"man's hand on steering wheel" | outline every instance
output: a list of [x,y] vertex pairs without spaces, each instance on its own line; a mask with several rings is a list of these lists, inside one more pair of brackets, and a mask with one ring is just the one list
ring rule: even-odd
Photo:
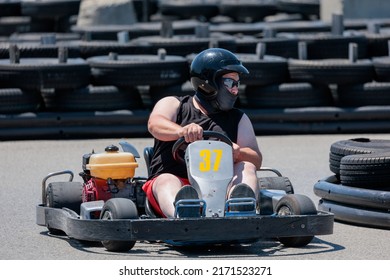
[[[180,163],[185,163],[182,152],[184,153],[185,150],[189,144],[185,139],[184,136],[178,139],[174,144],[172,148],[172,154],[174,159]],[[232,147],[233,147],[233,143],[229,138],[229,137],[224,134],[220,132],[214,131],[203,131],[201,140],[205,137],[214,138],[217,140],[224,142]],[[239,145],[236,145],[237,149],[239,149]],[[237,150],[236,153],[237,155]]]
[[181,128],[178,133],[180,139],[180,137],[183,137],[185,141],[185,142],[190,143],[199,140],[203,139],[203,128],[199,125],[195,123],[191,123]]

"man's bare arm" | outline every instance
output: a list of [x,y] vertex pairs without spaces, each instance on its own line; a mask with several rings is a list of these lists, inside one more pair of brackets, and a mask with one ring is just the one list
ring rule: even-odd
[[187,125],[182,127],[176,123],[177,113],[180,103],[175,97],[165,97],[157,102],[155,106],[152,111],[148,121],[148,129],[151,134],[157,139],[164,141],[174,141],[183,136],[186,142],[191,142],[202,139],[203,135],[203,129],[200,125],[193,123]]
[[178,132],[181,127],[176,123],[177,110],[178,110],[180,103],[175,97],[166,97],[159,100],[155,105],[149,117],[148,124],[148,129],[154,138],[164,141],[173,141],[179,138]]
[[250,120],[245,113],[239,123],[238,129],[237,144],[239,146],[235,160],[238,161],[247,161],[253,163],[258,170],[262,164],[262,154],[258,146],[252,124]]

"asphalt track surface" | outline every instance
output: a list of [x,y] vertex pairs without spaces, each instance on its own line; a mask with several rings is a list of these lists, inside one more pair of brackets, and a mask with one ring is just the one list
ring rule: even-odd
[[[0,235],[2,239],[0,250],[0,260],[140,260],[209,259],[220,260],[224,259],[277,260],[390,260],[390,230],[371,228],[335,222],[333,235],[317,236],[308,246],[301,248],[287,248],[272,240],[264,240],[248,245],[221,246],[202,248],[176,248],[163,243],[137,242],[131,251],[123,253],[108,252],[100,243],[86,243],[64,237],[49,236],[45,227],[35,225],[35,206],[40,203],[42,179],[49,173],[69,169],[75,173],[75,181],[82,181],[78,174],[81,170],[82,155],[91,151],[102,152],[107,145],[118,144],[120,139],[101,139],[95,140],[6,141],[0,143],[1,158],[0,165],[0,178],[1,216]],[[258,136],[258,141],[264,156],[264,166],[276,168],[293,183],[295,193],[307,194],[317,205],[319,198],[313,193],[313,185],[320,179],[332,175],[328,165],[330,145],[336,141],[359,137],[367,137],[373,139],[390,139],[390,134],[319,135]],[[141,154],[144,147],[152,145],[152,138],[127,138],[126,140],[135,145]],[[136,171],[137,176],[146,176],[146,168],[142,158],[138,160],[140,166]]]

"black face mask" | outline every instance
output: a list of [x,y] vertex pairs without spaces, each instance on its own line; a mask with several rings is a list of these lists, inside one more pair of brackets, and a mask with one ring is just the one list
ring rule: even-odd
[[220,78],[217,85],[218,89],[217,94],[209,95],[203,93],[199,91],[196,92],[194,98],[201,104],[203,108],[205,108],[208,114],[216,113],[222,111],[228,111],[233,108],[238,96],[233,94],[227,89],[223,83],[222,78]]
[[232,109],[239,95],[235,95],[230,92],[225,86],[222,81],[222,79],[220,79],[218,86],[219,87],[218,92],[216,98],[216,103],[219,110],[223,111],[227,111]]
[[196,100],[207,112],[209,114],[217,113],[219,110],[216,104],[216,97],[212,98],[208,98],[203,94],[197,91],[194,97]]

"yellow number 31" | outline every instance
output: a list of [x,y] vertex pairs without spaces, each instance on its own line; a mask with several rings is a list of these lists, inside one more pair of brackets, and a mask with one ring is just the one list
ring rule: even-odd
[[[213,151],[206,149],[200,151],[200,157],[204,160],[200,162],[199,166],[199,170],[203,172],[207,172],[211,170],[211,166],[213,171],[218,171],[219,169],[221,159],[222,155],[222,151],[221,149],[217,149],[211,150]],[[214,164],[211,163],[214,158]],[[215,155],[213,158],[213,154]]]

